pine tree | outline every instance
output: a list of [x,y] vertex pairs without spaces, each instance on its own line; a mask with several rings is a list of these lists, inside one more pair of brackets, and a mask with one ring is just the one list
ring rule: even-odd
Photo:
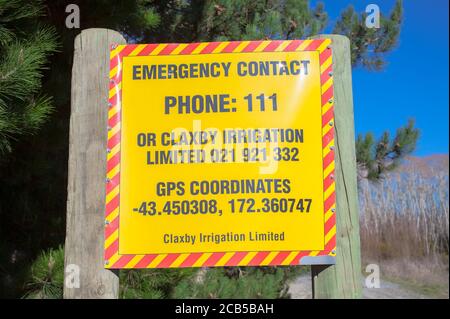
[[318,33],[326,27],[327,16],[324,11],[324,6],[320,3],[316,8],[311,9],[307,0],[266,1],[227,0],[213,1],[205,1],[202,18],[198,26],[199,32],[199,40],[214,40],[218,41],[231,40],[287,39],[300,38],[304,38]]
[[380,15],[380,28],[369,28],[365,26],[366,14],[359,14],[355,11],[353,6],[349,6],[346,10],[343,11],[333,30],[333,33],[345,35],[350,39],[351,45],[351,59],[354,66],[360,65],[370,70],[382,70],[385,66],[384,54],[393,49],[396,45],[400,34],[403,12],[402,1],[398,0],[389,16]]
[[[388,17],[381,14],[380,19],[380,28],[368,28],[365,26],[366,14],[358,14],[352,6],[343,11],[340,18],[335,25],[333,32],[339,34],[343,34],[349,38],[351,43],[351,60],[354,67],[360,66],[369,70],[378,71],[386,67],[385,54],[395,48],[399,37],[403,14],[402,1],[397,1],[392,11]],[[398,129],[396,135],[392,138],[387,130],[377,141],[370,132],[365,135],[359,134],[356,141],[356,153],[358,169],[358,177],[375,181],[384,177],[386,173],[394,169],[400,164],[401,160],[414,151],[419,135],[419,130],[414,127],[414,121],[410,120],[408,124]]]
[[42,71],[47,62],[48,55],[56,50],[56,36],[53,28],[39,25],[35,21],[42,13],[42,1],[14,0],[0,0],[0,154],[11,150],[11,142],[21,135],[33,133],[44,123],[52,109],[50,97],[40,94]]
[[[16,161],[12,151],[17,149],[18,144],[32,137],[48,118],[53,109],[51,96],[43,93],[41,82],[44,74],[44,69],[48,64],[48,58],[57,48],[56,33],[54,27],[39,22],[44,12],[42,1],[32,0],[0,0],[0,168],[0,178],[3,184],[0,191],[0,295],[12,297],[21,286],[17,283],[17,278],[23,279],[29,264],[23,261],[27,254],[25,249],[18,249],[25,236],[16,234],[32,232],[27,226],[30,220],[36,220],[36,209],[35,203],[43,198],[30,200],[31,184],[22,182],[21,177],[26,176],[29,182],[32,172],[24,168],[31,165],[30,154],[22,167],[22,161]],[[23,214],[19,207],[28,207],[27,214]],[[8,162],[16,166],[8,167]]]
[[395,137],[392,139],[387,131],[383,133],[379,140],[375,140],[373,134],[369,132],[365,136],[359,134],[356,141],[356,152],[358,168],[358,178],[366,178],[370,180],[378,180],[384,177],[388,172],[393,170],[398,167],[404,157],[413,152],[420,132],[414,128],[414,121],[410,120],[406,126],[398,129]]
[[56,249],[50,249],[41,253],[37,259],[33,263],[27,276],[27,281],[25,285],[25,298],[36,299],[61,299],[63,296],[64,268],[64,250],[61,246]]

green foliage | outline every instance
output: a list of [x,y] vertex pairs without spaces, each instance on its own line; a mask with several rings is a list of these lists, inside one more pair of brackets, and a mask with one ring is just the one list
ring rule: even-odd
[[381,70],[386,64],[384,54],[393,49],[397,44],[400,33],[403,12],[401,0],[398,0],[388,18],[380,13],[380,28],[366,28],[365,21],[367,16],[366,13],[358,14],[352,6],[343,11],[334,28],[333,33],[340,34],[347,36],[351,42],[352,64],[356,66],[359,65],[371,70]]
[[259,298],[263,299],[282,298],[289,298],[287,282],[299,274],[301,269],[306,268],[294,267],[227,267],[223,268],[212,268],[202,271],[196,276],[182,281],[175,287],[173,297],[176,298],[214,298],[212,299],[221,298]]
[[392,140],[388,132],[384,133],[379,140],[375,140],[372,133],[368,133],[364,136],[360,134],[357,138],[356,145],[356,154],[360,177],[367,178],[371,180],[377,180],[381,178],[388,172],[398,167],[402,159],[407,155],[411,154],[415,148],[419,135],[419,130],[414,127],[414,121],[411,119],[407,125],[398,129],[396,135]]
[[219,0],[217,1],[205,1],[202,18],[198,26],[199,35],[198,36],[199,40],[244,40],[271,39],[288,39],[306,37],[320,32],[326,25],[327,17],[323,10],[323,5],[319,4],[315,9],[310,9],[308,0],[267,1],[225,0]]
[[156,299],[171,298],[174,290],[178,284],[187,278],[192,277],[196,270],[191,268],[185,269],[155,269],[125,270],[120,272],[120,297],[127,299]]
[[136,270],[120,271],[120,297],[127,299],[131,298],[146,299],[177,298],[288,298],[287,281],[308,269],[304,267],[227,267],[223,268],[203,268]]
[[56,34],[54,28],[38,24],[35,19],[42,14],[42,6],[41,1],[7,0],[0,0],[0,154],[11,151],[11,141],[15,139],[20,135],[33,133],[44,123],[52,109],[50,98],[40,94],[41,87],[42,71],[47,62],[48,55],[56,50]]
[[[158,27],[162,26],[161,19],[161,14],[156,11],[155,5],[164,1],[150,0],[83,0],[74,1],[79,7],[80,11],[80,21],[82,29],[97,27],[107,28],[116,30],[120,32],[130,41],[142,41],[158,31]],[[80,30],[70,30],[65,28],[64,21],[66,17],[65,8],[71,2],[67,0],[46,0],[46,4],[51,15],[52,22],[57,22],[54,24],[61,28],[60,33],[66,48],[72,48],[73,38]],[[168,26],[163,25],[163,29]],[[69,41],[66,44],[65,40]]]
[[[192,40],[209,41],[240,40],[276,39],[297,39],[306,38],[322,32],[327,25],[328,19],[324,4],[319,3],[312,9],[307,0],[283,0],[261,1],[231,0],[208,0],[206,1],[194,1],[189,5],[179,5],[176,10],[178,23],[172,25],[172,30],[176,31],[177,27],[191,28]],[[367,14],[356,12],[352,6],[343,11],[334,26],[333,33],[346,35],[351,41],[352,63],[355,67],[359,65],[371,70],[381,70],[385,64],[385,54],[395,48],[398,41],[402,20],[402,2],[398,0],[388,17],[381,14],[380,21],[380,28],[366,28],[365,21]],[[172,9],[178,1],[170,1]],[[201,16],[197,17],[193,12],[201,12]],[[162,7],[158,7],[158,12],[162,14]],[[194,20],[194,16],[199,19]]]
[[227,276],[226,272],[219,268],[212,268],[205,272],[204,278],[198,279],[194,278],[183,282],[175,288],[174,298],[179,298],[262,298],[278,298],[286,294],[286,289],[284,281],[284,274],[279,268],[269,275],[265,275],[262,270],[250,268],[248,273],[237,276],[237,278]]
[[[287,282],[300,274],[308,271],[308,267],[226,267],[222,268],[202,268],[156,269],[120,270],[120,298],[129,299],[195,298],[289,298]],[[42,252],[32,264],[25,287],[26,293],[24,298],[40,298],[49,299],[62,298],[64,278],[64,250],[61,246],[56,249],[52,249]]]
[[61,246],[56,249],[51,249],[42,253],[32,264],[28,282],[26,285],[27,294],[23,297],[28,298],[53,299],[62,298],[63,294],[64,272],[64,250]]
[[[294,278],[300,274],[308,271],[307,267],[227,267],[223,268],[206,268],[152,269],[124,270],[120,271],[120,298],[129,299],[195,298],[289,298],[287,281]],[[24,298],[43,298],[47,299],[62,298],[64,277],[64,250],[61,246],[56,249],[52,249],[42,252],[33,263],[25,287],[26,293]]]

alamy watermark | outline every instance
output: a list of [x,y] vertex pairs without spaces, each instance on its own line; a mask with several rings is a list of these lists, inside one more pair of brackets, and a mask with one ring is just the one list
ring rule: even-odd
[[80,28],[80,10],[78,5],[74,4],[70,4],[66,6],[65,11],[65,12],[70,14],[66,17],[65,24],[68,29],[76,29]]
[[65,278],[64,282],[66,287],[71,289],[76,288],[80,288],[80,268],[78,265],[74,264],[70,264],[65,267]]
[[365,272],[370,274],[365,278],[365,286],[368,288],[380,288],[380,270],[379,265],[375,264],[368,264],[365,269]]
[[376,29],[380,28],[380,9],[378,5],[374,4],[370,4],[366,6],[366,10],[365,11],[367,14],[365,21],[365,26],[368,28],[376,28]]

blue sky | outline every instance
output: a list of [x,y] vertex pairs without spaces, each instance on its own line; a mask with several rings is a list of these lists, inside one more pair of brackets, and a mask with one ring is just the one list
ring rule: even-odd
[[[449,94],[448,90],[449,74],[448,10],[449,2],[445,0],[404,0],[404,20],[398,47],[387,56],[388,65],[382,72],[370,72],[363,69],[354,69],[353,74],[353,87],[355,111],[355,124],[357,133],[374,132],[378,137],[386,128],[394,135],[397,128],[407,123],[409,118],[415,118],[417,127],[421,130],[421,135],[415,155],[421,156],[439,153],[448,153],[449,115]],[[366,1],[358,0],[322,0],[329,15],[330,28],[333,24],[341,11],[351,4],[360,12],[364,11],[367,5],[373,3],[377,4],[383,13],[389,13],[395,2],[394,0],[370,0]],[[314,5],[317,1],[312,1],[310,5]]]

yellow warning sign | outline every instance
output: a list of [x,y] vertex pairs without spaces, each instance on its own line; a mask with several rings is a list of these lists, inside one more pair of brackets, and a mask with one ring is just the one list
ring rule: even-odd
[[[300,40],[294,49],[291,41],[278,41],[278,46],[271,43],[276,41],[239,42],[187,45],[147,45],[135,46],[122,55],[114,67],[110,93],[115,111],[110,112],[110,120],[115,117],[109,136],[108,170],[115,170],[115,174],[109,174],[111,185],[107,187],[107,213],[117,214],[113,228],[107,234],[117,233],[116,256],[173,254],[172,263],[183,256],[176,265],[192,266],[205,253],[205,261],[214,254],[228,255],[228,265],[239,264],[259,252],[275,255],[282,253],[279,264],[294,252],[333,255],[335,246],[334,230],[334,185],[332,172],[334,168],[331,52],[327,52],[326,39],[309,41],[309,50]],[[114,198],[118,207],[108,207],[108,201]],[[262,42],[274,49],[264,51]],[[191,253],[198,257],[190,263]],[[119,46],[119,52],[130,46]],[[221,265],[219,257],[215,265]],[[226,50],[231,44],[235,48]]]

